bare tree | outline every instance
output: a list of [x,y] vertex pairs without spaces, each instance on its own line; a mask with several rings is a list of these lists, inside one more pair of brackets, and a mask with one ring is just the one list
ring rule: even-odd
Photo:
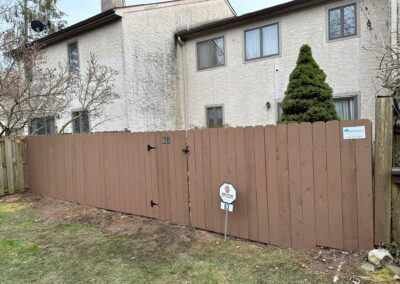
[[389,90],[393,93],[400,88],[400,52],[398,46],[392,46],[389,44],[382,44],[382,50],[377,54],[380,54],[380,63],[378,69],[378,77],[381,79],[382,87]]
[[[93,53],[90,57],[85,72],[70,72],[69,67],[60,64],[57,68],[46,68],[44,52],[39,44],[33,43],[26,44],[24,38],[17,38],[12,34],[3,31],[0,36],[0,137],[23,132],[34,118],[40,118],[66,112],[72,107],[77,107],[96,121],[96,125],[92,125],[92,129],[103,122],[99,118],[104,108],[118,98],[118,94],[113,91],[116,72],[111,68],[99,63]],[[62,126],[59,133],[64,133],[66,127],[80,116],[75,116]],[[29,62],[29,75],[24,67],[24,62]],[[34,135],[41,129],[36,129]]]
[[80,118],[84,113],[96,121],[96,125],[92,125],[91,130],[95,129],[95,128],[105,121],[100,118],[104,110],[105,106],[109,105],[119,98],[119,96],[114,90],[115,76],[119,73],[110,67],[100,64],[95,56],[92,52],[88,61],[87,62],[87,68],[85,72],[76,72],[74,78],[74,83],[70,85],[68,96],[70,101],[79,108],[80,112],[65,123],[60,129],[59,133],[64,133],[65,129],[69,125],[75,120]]
[[[64,109],[69,106],[69,99],[64,96],[68,90],[74,83],[74,79],[66,68],[61,67],[52,69],[48,68],[42,68],[40,63],[43,60],[41,51],[39,46],[35,44],[23,44],[25,40],[21,40],[6,32],[0,33],[0,48],[1,52],[0,69],[0,136],[10,135],[15,132],[18,132],[24,129],[32,118],[39,117],[51,113],[55,113]],[[38,64],[31,64],[29,69],[30,71],[29,77],[26,73],[21,62],[35,62]]]

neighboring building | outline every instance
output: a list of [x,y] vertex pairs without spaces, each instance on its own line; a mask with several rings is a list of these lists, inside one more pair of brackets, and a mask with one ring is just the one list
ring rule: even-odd
[[[116,92],[121,96],[116,102],[107,107],[103,117],[96,119],[83,115],[66,129],[66,132],[83,132],[99,124],[93,131],[144,131],[168,129],[178,129],[184,127],[181,91],[181,81],[178,68],[180,66],[174,34],[179,31],[209,22],[235,16],[234,11],[227,0],[183,0],[162,2],[153,4],[118,7],[125,1],[102,0],[102,8],[106,9],[116,5],[117,7],[104,11],[100,14],[48,36],[40,40],[44,45],[47,62],[49,67],[55,67],[61,64],[69,64],[71,71],[86,69],[90,53],[94,53],[97,57],[98,61],[120,72],[116,78]],[[42,126],[39,134],[52,134],[81,109],[72,107],[70,112],[51,115],[45,118],[34,119],[30,128],[35,129],[36,125]]]
[[304,44],[309,44],[312,48],[315,59],[327,75],[327,81],[333,89],[335,103],[339,116],[343,119],[365,118],[375,121],[375,98],[379,84],[376,79],[376,70],[380,64],[376,52],[380,50],[379,42],[382,35],[388,39],[388,24],[390,17],[389,1],[378,0],[311,1],[297,0],[291,2],[234,18],[211,23],[178,33],[177,37],[184,43],[186,88],[187,104],[187,124],[189,128],[226,125],[231,126],[239,126],[275,124],[282,112],[281,105],[290,75],[295,66],[300,48]]
[[[148,131],[185,129],[197,127],[244,126],[275,124],[281,112],[280,104],[283,98],[289,76],[295,65],[301,45],[307,43],[313,48],[314,57],[327,75],[327,80],[334,91],[335,103],[340,116],[344,119],[366,118],[374,121],[375,111],[375,98],[379,84],[376,78],[376,71],[379,61],[376,53],[382,40],[389,41],[390,30],[398,23],[391,16],[390,5],[394,0],[297,0],[237,17],[227,0],[177,0],[145,5],[117,7],[42,39],[49,64],[55,66],[59,63],[69,62],[71,70],[84,69],[90,53],[95,53],[101,62],[119,71],[116,84],[120,99],[108,107],[104,114],[104,123],[98,126],[94,131]],[[71,112],[34,120],[31,128],[49,121],[45,135],[75,115],[81,118],[68,128],[67,132],[83,132],[91,129],[98,122],[84,114],[79,115],[79,109],[72,108]],[[103,8],[114,4],[110,0],[102,0]],[[123,5],[123,1],[115,1],[114,6]]]

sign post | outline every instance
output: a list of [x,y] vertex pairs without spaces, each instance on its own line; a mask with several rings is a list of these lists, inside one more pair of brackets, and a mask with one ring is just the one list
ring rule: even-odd
[[224,182],[220,187],[219,192],[221,200],[222,200],[221,205],[221,209],[225,211],[225,221],[224,238],[224,242],[228,241],[227,240],[228,222],[228,218],[229,212],[233,212],[233,202],[236,200],[237,194],[236,188],[230,183],[228,182]]

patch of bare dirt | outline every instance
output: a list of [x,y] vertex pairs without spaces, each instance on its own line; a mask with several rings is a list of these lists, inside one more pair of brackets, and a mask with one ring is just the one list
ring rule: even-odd
[[[103,231],[115,234],[133,235],[139,232],[144,232],[150,234],[155,234],[162,227],[171,225],[170,223],[154,219],[140,217],[122,213],[110,211],[88,206],[68,202],[30,193],[25,193],[1,198],[0,202],[21,202],[36,205],[38,218],[44,220],[55,220],[74,223],[79,223],[93,226],[98,228]],[[186,239],[194,229],[183,226],[174,226],[173,230],[178,232],[173,234],[180,238]]]
[[365,272],[360,269],[361,264],[366,260],[366,252],[351,253],[332,249],[321,248],[318,250],[310,250],[302,251],[308,258],[308,260],[304,262],[303,267],[312,274],[331,276],[333,282],[342,283],[344,282],[349,283],[362,283],[367,279],[365,276]]

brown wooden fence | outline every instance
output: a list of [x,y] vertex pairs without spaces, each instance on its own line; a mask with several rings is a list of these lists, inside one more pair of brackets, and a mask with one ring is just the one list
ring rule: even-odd
[[24,144],[21,139],[12,137],[8,137],[0,139],[0,196],[8,194],[13,194],[17,192],[21,192],[25,190],[24,171],[24,161],[25,163],[24,152],[25,154]]
[[[229,231],[231,235],[260,242],[286,247],[301,248],[329,247],[347,250],[368,249],[373,247],[373,210],[372,195],[371,122],[363,120],[309,124],[305,123],[262,127],[193,130],[187,132],[166,132],[123,134],[98,134],[39,137],[28,137],[26,141],[28,156],[30,186],[33,191],[53,197],[108,209],[167,220],[219,233],[223,232],[223,213],[220,208],[219,187],[224,181],[229,181],[238,187],[238,199],[235,204],[234,213],[230,215]],[[341,128],[354,125],[367,127],[367,140],[343,140]],[[190,151],[186,156],[185,149]]]

